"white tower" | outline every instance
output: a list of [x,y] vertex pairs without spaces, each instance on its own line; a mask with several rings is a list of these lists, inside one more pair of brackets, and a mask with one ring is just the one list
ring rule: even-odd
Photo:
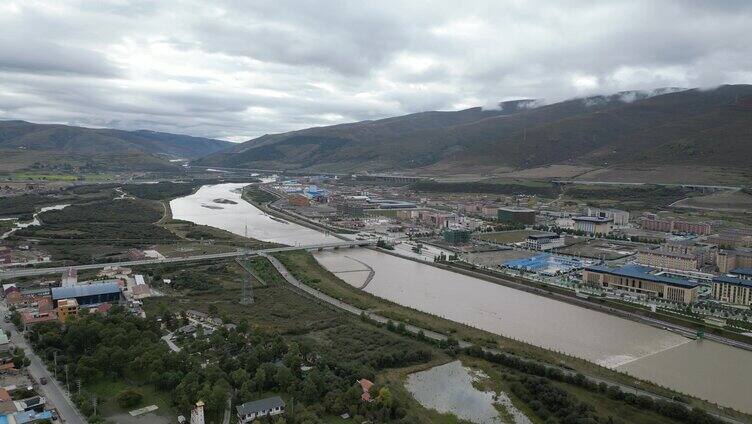
[[190,424],[205,424],[204,417],[204,402],[200,400],[196,403],[196,407],[191,411],[191,417]]

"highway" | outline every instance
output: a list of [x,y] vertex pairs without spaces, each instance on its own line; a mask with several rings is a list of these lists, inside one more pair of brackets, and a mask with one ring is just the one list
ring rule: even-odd
[[288,246],[254,250],[248,249],[241,249],[231,252],[190,256],[159,259],[150,259],[102,263],[57,267],[14,269],[10,268],[0,269],[0,280],[32,276],[59,274],[69,269],[84,270],[100,269],[107,267],[131,267],[135,266],[200,261],[204,260],[221,259],[288,251],[301,250],[319,250],[354,247],[365,247],[375,243],[366,239],[356,241],[340,241],[316,244],[295,246]]

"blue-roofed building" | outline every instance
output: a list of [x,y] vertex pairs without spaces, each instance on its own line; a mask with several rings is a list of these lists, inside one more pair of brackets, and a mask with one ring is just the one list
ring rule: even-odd
[[119,284],[114,281],[107,281],[88,284],[64,287],[57,287],[51,288],[51,295],[54,306],[57,307],[60,300],[65,299],[75,299],[79,306],[89,306],[104,303],[112,303],[119,302],[121,297],[121,290]]
[[[41,422],[50,422],[52,419],[52,415],[51,411],[44,411],[40,412],[30,411],[23,412],[19,412],[5,417],[6,423],[23,424],[29,424]],[[0,424],[2,424],[1,420]]]
[[630,293],[651,298],[657,298],[687,304],[697,301],[699,281],[674,275],[653,268],[637,265],[630,265],[619,267],[610,267],[601,265],[588,267],[583,270],[582,277],[582,283],[614,291]]
[[752,278],[740,278],[740,274],[728,274],[719,276],[713,278],[713,288],[712,295],[715,300],[736,305],[747,306],[752,305]]

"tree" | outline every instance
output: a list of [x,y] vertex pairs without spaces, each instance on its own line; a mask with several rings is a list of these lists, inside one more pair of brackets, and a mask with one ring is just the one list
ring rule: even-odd
[[143,398],[142,394],[131,389],[126,389],[116,394],[116,400],[119,406],[123,409],[129,409],[134,407],[140,403]]
[[216,305],[214,304],[210,304],[208,307],[208,311],[210,315],[215,316],[217,315],[218,311],[218,309]]
[[376,399],[378,404],[387,409],[392,409],[393,399],[392,395],[390,391],[387,387],[383,387],[379,389],[377,399]]
[[285,366],[282,366],[277,369],[276,377],[276,381],[279,388],[284,391],[287,391],[293,383],[295,378],[293,374],[290,369]]

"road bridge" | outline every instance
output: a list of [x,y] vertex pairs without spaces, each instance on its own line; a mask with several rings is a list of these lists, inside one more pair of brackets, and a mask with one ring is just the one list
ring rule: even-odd
[[231,252],[159,259],[149,259],[79,265],[56,267],[34,268],[0,268],[0,280],[5,280],[22,277],[56,274],[60,274],[69,269],[86,270],[101,269],[107,267],[127,267],[200,261],[218,259],[224,259],[263,254],[299,250],[318,251],[345,248],[366,247],[376,243],[371,240],[340,240],[332,242],[294,246],[287,246],[264,249],[241,249]]

